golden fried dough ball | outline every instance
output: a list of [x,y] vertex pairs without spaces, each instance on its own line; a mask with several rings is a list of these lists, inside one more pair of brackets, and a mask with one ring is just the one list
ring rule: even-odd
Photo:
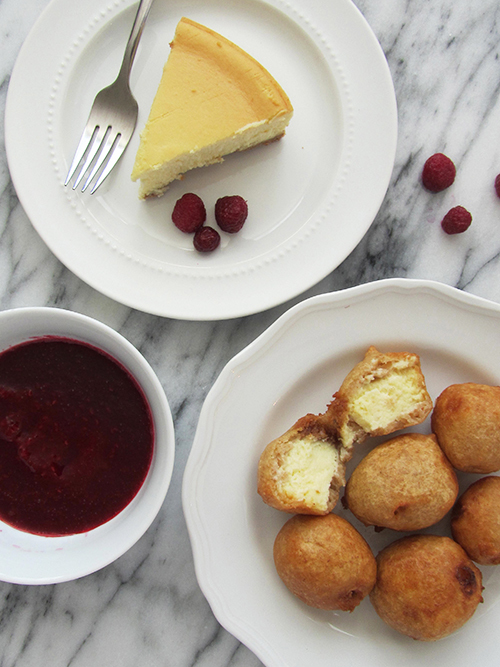
[[472,560],[482,565],[493,565],[500,564],[500,477],[493,476],[480,479],[471,485],[460,497],[452,511],[451,525],[453,537],[464,549]]
[[284,434],[267,445],[259,459],[257,486],[258,491],[265,503],[284,512],[323,515],[331,512],[339,497],[339,490],[345,483],[345,466],[340,463],[336,437],[325,425],[321,416],[313,415],[306,415]]
[[418,354],[405,352],[393,353],[381,353],[372,345],[367,351],[363,360],[354,367],[344,380],[328,409],[327,413],[336,423],[342,445],[349,452],[354,444],[362,442],[368,436],[386,435],[398,430],[423,422],[432,409],[432,401],[427,391],[424,377],[421,370],[420,361]]
[[432,428],[438,439],[439,444],[454,467],[460,471],[485,474],[500,470],[500,387],[471,383],[450,385],[437,398],[431,420]]
[[368,544],[360,534],[349,522],[335,514],[330,514],[325,516],[313,516],[297,515],[288,520],[277,535],[274,546],[274,560],[278,574],[288,589],[309,606],[329,610],[352,611],[369,593],[376,581],[376,562]]
[[366,525],[389,528],[400,531],[418,530],[435,524],[451,509],[457,497],[459,489],[456,474],[437,443],[435,436],[412,433],[398,436],[376,447],[358,464],[347,483],[345,494],[346,504],[356,517]]
[[382,550],[377,557],[377,582],[370,595],[371,601],[378,615],[390,626],[401,633],[418,640],[432,641],[445,637],[458,629],[472,616],[482,599],[482,580],[480,572],[461,547],[449,537],[431,535],[415,535],[400,539]]

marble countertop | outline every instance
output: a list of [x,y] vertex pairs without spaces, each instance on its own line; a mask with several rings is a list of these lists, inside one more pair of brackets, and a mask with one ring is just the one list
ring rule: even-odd
[[[303,295],[263,313],[221,322],[190,322],[152,316],[114,302],[82,282],[58,261],[35,231],[18,200],[9,173],[3,140],[0,149],[0,308],[42,305],[68,308],[99,319],[123,334],[145,355],[163,383],[174,416],[177,437],[175,467],[167,499],[154,524],[133,548],[109,567],[74,582],[50,586],[32,587],[0,583],[0,664],[11,667],[29,667],[41,665],[84,667],[144,666],[257,667],[261,661],[219,625],[198,586],[181,503],[182,478],[203,400],[224,365],[292,305],[305,297],[389,277],[425,278],[438,281],[500,303],[500,202],[493,191],[493,180],[500,171],[500,87],[499,83],[500,7],[495,0],[472,3],[466,0],[421,0],[417,2],[357,0],[356,4],[373,29],[387,57],[396,90],[399,114],[399,133],[395,165],[387,194],[374,222],[360,244],[338,268]],[[0,4],[2,54],[0,95],[2,127],[10,74],[23,41],[49,0],[3,0]],[[455,187],[433,197],[420,186],[420,173],[426,157],[440,151],[454,158],[458,171]],[[464,235],[445,236],[438,225],[444,212],[460,203],[473,213],[473,224]]]

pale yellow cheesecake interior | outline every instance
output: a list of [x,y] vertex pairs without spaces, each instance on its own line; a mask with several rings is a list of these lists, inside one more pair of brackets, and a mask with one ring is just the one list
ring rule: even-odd
[[170,53],[146,124],[143,130],[132,174],[132,180],[140,180],[139,198],[161,195],[170,183],[191,169],[222,161],[222,156],[282,137],[293,113],[292,105],[282,88],[262,65],[235,44],[204,26],[186,18],[182,18],[177,26]]
[[309,435],[304,437],[299,437],[289,442],[290,446],[285,456],[283,456],[280,474],[277,478],[278,493],[287,501],[306,506],[313,512],[324,513],[330,510],[330,494],[332,478],[338,473],[339,460],[337,449],[330,443],[316,439],[314,436]]
[[[340,430],[341,438],[345,447],[349,448],[360,435],[359,431],[365,435],[372,433],[383,433],[387,430],[392,431],[394,424],[403,419],[410,419],[414,413],[418,424],[421,420],[420,409],[424,409],[426,415],[430,409],[431,403],[419,367],[410,364],[407,360],[403,359],[394,363],[390,368],[381,369],[366,378],[349,398],[348,407],[349,418]],[[398,426],[403,427],[403,423]]]

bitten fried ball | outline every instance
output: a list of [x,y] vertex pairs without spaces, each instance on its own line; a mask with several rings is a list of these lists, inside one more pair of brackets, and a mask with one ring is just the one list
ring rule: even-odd
[[483,565],[495,565],[500,564],[500,477],[493,476],[483,478],[473,483],[460,497],[452,511],[451,526],[453,537],[464,549],[472,560]]
[[274,508],[285,512],[318,515],[324,515],[332,511],[339,497],[340,489],[345,483],[345,467],[340,461],[336,435],[322,415],[308,414],[298,420],[289,430],[266,446],[259,460],[257,479],[257,489],[264,502]]
[[456,474],[437,443],[435,436],[412,433],[398,436],[374,448],[356,467],[347,483],[345,494],[345,500],[348,507],[357,518],[365,524],[401,531],[418,530],[435,524],[451,509],[457,497],[459,489]]
[[404,428],[422,423],[434,407],[427,389],[418,354],[406,352],[382,353],[370,345],[363,360],[356,365],[345,378],[339,390],[335,394],[326,414],[335,424],[343,448],[350,458],[354,444],[363,442],[368,436],[387,435]]
[[471,383],[450,385],[437,398],[431,420],[432,428],[437,437],[439,444],[454,467],[460,471],[485,474],[500,470],[500,387]]
[[400,539],[382,550],[377,557],[378,574],[376,584],[369,597],[378,615],[390,626],[404,635],[423,641],[435,641],[456,631],[473,615],[482,598],[482,580],[480,572],[461,547],[449,537],[431,535],[416,535]]
[[319,609],[332,610],[353,611],[370,592],[376,580],[376,562],[369,546],[362,536],[349,522],[335,514],[330,514],[325,516],[297,515],[288,520],[277,535],[274,546],[274,561],[278,575],[291,592],[308,605]]

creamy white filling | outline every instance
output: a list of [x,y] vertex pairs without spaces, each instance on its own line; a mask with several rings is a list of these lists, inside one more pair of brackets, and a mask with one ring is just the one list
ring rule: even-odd
[[329,498],[331,481],[338,469],[339,461],[337,449],[329,443],[310,437],[294,440],[294,441],[282,464],[279,486],[280,491],[283,495],[323,511],[327,508]]
[[407,415],[414,409],[417,403],[423,400],[420,384],[420,377],[418,371],[414,368],[395,371],[385,376],[374,380],[360,390],[349,406],[350,417],[366,431],[371,431],[388,426],[396,419],[402,415]]

